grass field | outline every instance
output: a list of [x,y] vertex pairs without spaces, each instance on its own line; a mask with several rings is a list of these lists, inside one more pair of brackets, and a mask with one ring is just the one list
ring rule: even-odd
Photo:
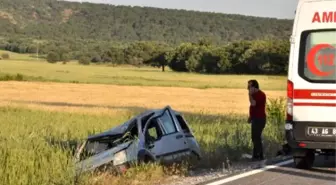
[[[22,54],[6,51],[0,50],[0,57],[3,54],[9,54],[9,56],[10,58],[6,60],[13,61],[13,60],[20,61],[45,61],[45,60],[41,58],[37,58],[38,55],[36,54]],[[39,55],[39,57],[44,57],[40,55]]]
[[204,75],[185,73],[177,73],[168,69],[166,72],[161,72],[161,69],[145,67],[141,68],[127,67],[110,67],[99,65],[94,65],[88,66],[78,65],[77,62],[70,62],[66,64],[58,63],[54,64],[50,64],[46,62],[37,61],[28,55],[24,55],[12,54],[10,60],[0,60],[0,79],[3,79],[3,76],[7,74],[14,75],[19,74],[23,75],[25,79],[39,81],[69,82],[74,83],[110,84],[121,85],[154,86],[186,87],[201,88],[246,88],[246,82],[248,79],[255,78],[261,83],[261,87],[266,90],[285,90],[286,86],[286,77],[281,76],[267,76],[245,75]]
[[[125,67],[81,66],[74,64],[49,64],[45,62],[24,61],[24,56],[22,60],[15,58],[0,61],[0,72],[5,75],[9,74],[0,84],[0,157],[0,179],[5,185],[65,184],[158,184],[159,180],[165,180],[169,174],[159,166],[136,168],[131,170],[123,176],[113,176],[106,174],[91,176],[82,176],[78,181],[73,177],[74,173],[70,152],[61,150],[55,142],[77,141],[91,134],[106,130],[123,122],[145,109],[152,108],[160,108],[166,105],[171,105],[174,109],[183,112],[201,146],[204,157],[199,166],[203,168],[213,168],[221,166],[221,162],[228,157],[233,161],[239,161],[241,153],[251,153],[250,125],[246,123],[248,108],[248,100],[246,86],[246,81],[251,78],[257,78],[269,98],[277,99],[285,96],[285,82],[284,77],[248,76],[226,76],[204,75],[168,72],[163,73],[156,69],[143,69]],[[282,143],[282,129],[284,121],[284,111],[283,102],[268,101],[268,122],[264,134],[266,156],[272,158]],[[52,79],[64,82],[70,81],[87,82],[92,84],[57,83],[53,82],[37,82],[40,75],[40,81]],[[35,82],[4,81],[13,78],[17,73],[22,74],[19,80],[27,80],[35,76]],[[210,89],[196,89],[191,87],[206,88]]]

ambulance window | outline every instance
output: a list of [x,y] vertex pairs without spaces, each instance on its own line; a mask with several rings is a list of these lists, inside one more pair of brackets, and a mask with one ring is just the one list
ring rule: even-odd
[[[330,29],[328,30],[320,30],[306,31],[302,33],[300,47],[299,63],[299,67],[298,71],[300,76],[304,79],[312,83],[335,83],[336,81],[336,49],[336,29]],[[332,45],[327,48],[325,44]]]

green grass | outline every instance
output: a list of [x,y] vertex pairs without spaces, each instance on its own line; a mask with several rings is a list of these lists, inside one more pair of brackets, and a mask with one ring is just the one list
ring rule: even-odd
[[[1,107],[0,110],[0,166],[0,179],[3,184],[10,185],[45,185],[56,184],[69,185],[75,182],[73,165],[71,155],[69,150],[61,150],[60,146],[51,143],[64,142],[72,140],[77,141],[91,134],[106,130],[128,119],[137,112],[130,110],[124,114],[118,116],[104,115],[92,115],[77,113],[56,112],[37,110],[31,110],[20,107]],[[185,114],[186,118],[195,134],[196,138],[200,144],[204,158],[200,163],[200,167],[207,168],[219,167],[228,156],[230,160],[235,161],[240,159],[240,155],[245,152],[251,153],[250,125],[246,123],[246,117],[238,115],[227,115],[209,116],[205,115]],[[281,127],[284,115],[283,102],[271,102],[268,106],[269,112],[269,116],[267,126],[264,133],[265,143],[266,156],[274,156],[276,151],[282,143],[282,136]],[[111,178],[115,184],[127,184],[126,180],[131,181],[135,179],[140,172],[128,174],[128,176],[120,177],[118,183],[115,177]],[[93,184],[86,176],[82,176],[76,184]],[[146,174],[152,176],[156,171],[154,167],[154,171],[141,171]]]
[[250,79],[257,79],[260,83],[263,90],[285,90],[286,84],[286,77],[280,76],[247,75],[206,75],[190,73],[179,73],[171,71],[162,72],[157,68],[153,68],[145,67],[141,68],[129,67],[113,67],[98,65],[92,65],[88,66],[78,65],[75,61],[64,65],[63,63],[51,64],[46,62],[6,60],[2,60],[0,63],[0,78],[6,75],[15,75],[19,74],[25,77],[25,80],[32,81],[46,81],[80,83],[105,84],[128,85],[153,86],[167,86],[182,87],[205,88],[246,88],[246,82]]

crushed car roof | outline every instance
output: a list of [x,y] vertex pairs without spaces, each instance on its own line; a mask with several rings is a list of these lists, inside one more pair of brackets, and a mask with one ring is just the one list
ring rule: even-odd
[[92,140],[97,139],[108,136],[116,136],[123,135],[130,125],[132,123],[133,119],[131,120],[130,120],[121,125],[120,125],[109,130],[98,134],[89,136],[88,139],[88,140]]
[[[156,116],[160,114],[163,111],[167,109],[165,108],[170,108],[170,106],[167,106],[161,109],[153,109],[145,111],[139,114],[125,122],[124,123],[109,130],[95,135],[92,135],[87,138],[88,140],[92,140],[101,138],[109,136],[119,136],[125,134],[125,133],[130,126],[135,123],[134,120],[141,119],[151,114],[154,114],[151,116]],[[179,114],[179,112],[175,111],[172,109],[171,109],[175,114]]]

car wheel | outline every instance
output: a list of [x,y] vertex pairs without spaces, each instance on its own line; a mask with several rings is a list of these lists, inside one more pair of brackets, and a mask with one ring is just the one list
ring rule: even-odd
[[144,156],[140,158],[138,162],[140,163],[138,164],[148,164],[152,162],[153,162],[152,158],[147,155],[144,155]]
[[313,165],[315,159],[315,155],[314,151],[308,150],[310,151],[307,151],[305,156],[303,157],[294,156],[293,159],[294,157],[294,164],[296,168],[301,169],[310,169]]
[[145,156],[143,160],[144,163],[147,164],[153,161],[151,159],[149,156]]
[[191,169],[195,169],[197,166],[199,161],[199,157],[194,153],[192,152],[188,157],[188,168]]

